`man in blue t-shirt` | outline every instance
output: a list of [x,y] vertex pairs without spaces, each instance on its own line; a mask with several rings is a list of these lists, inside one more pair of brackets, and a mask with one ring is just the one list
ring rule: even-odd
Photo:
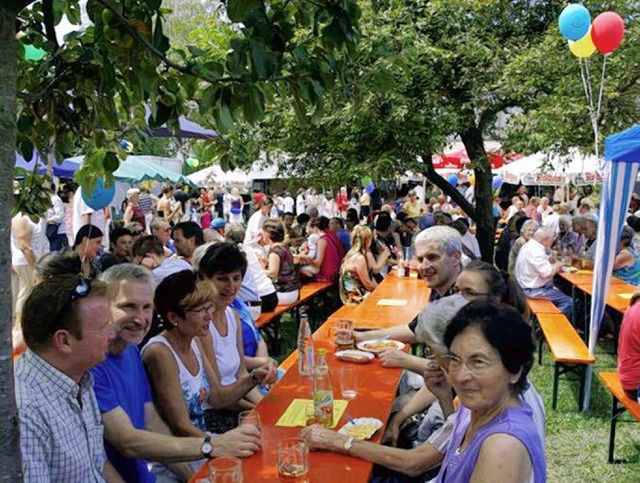
[[[101,279],[109,284],[115,295],[110,308],[117,335],[110,345],[107,361],[91,370],[95,380],[95,392],[105,429],[105,445],[108,459],[126,482],[155,482],[157,477],[148,471],[146,460],[162,462],[183,481],[189,479],[193,473],[192,467],[184,462],[221,456],[249,456],[260,449],[260,439],[258,430],[249,426],[233,430],[221,435],[211,436],[203,433],[202,437],[175,437],[158,414],[153,402],[149,384],[137,346],[143,339],[150,327],[153,305],[153,277],[147,269],[133,264],[121,264],[111,268],[102,274]],[[246,384],[248,392],[254,385],[250,379]]]

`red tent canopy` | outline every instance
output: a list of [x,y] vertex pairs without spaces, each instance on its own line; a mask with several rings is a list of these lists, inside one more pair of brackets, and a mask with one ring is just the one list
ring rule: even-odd
[[[459,170],[464,169],[468,169],[468,164],[470,163],[470,159],[465,149],[460,150],[444,154],[436,154],[432,156],[433,165],[434,169],[455,169]],[[491,162],[492,169],[500,169],[503,165],[522,157],[522,155],[511,152],[504,154],[500,151],[489,151],[487,154]]]

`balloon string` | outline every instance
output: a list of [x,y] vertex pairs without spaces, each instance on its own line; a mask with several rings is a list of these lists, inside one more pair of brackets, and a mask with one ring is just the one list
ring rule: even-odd
[[594,105],[593,96],[593,92],[591,86],[591,79],[588,59],[584,59],[584,64],[580,63],[584,68],[582,74],[583,82],[587,99],[589,113],[593,131],[594,133],[594,150],[597,159],[599,156],[599,129],[597,120],[598,116]]
[[599,120],[601,109],[603,95],[605,75],[606,69],[606,62],[608,55],[609,54],[607,54],[603,56],[602,72],[601,75],[599,94],[597,108],[597,112],[596,116]]

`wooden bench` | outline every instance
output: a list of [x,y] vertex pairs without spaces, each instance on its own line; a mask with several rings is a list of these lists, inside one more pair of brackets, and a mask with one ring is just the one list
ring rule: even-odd
[[[627,411],[634,417],[636,421],[640,421],[640,404],[629,397],[622,388],[617,372],[599,372],[598,377],[603,385],[612,395],[612,406],[609,441],[608,456],[608,463],[618,463],[622,461],[616,460],[614,458],[616,427],[620,415]],[[633,421],[620,421],[623,422],[635,422]],[[618,407],[620,403],[623,407]]]
[[[539,313],[536,318],[548,347],[555,361],[552,401],[552,409],[556,410],[558,391],[559,377],[564,374],[576,374],[580,383],[578,408],[582,411],[586,372],[586,367],[595,363],[595,358],[589,352],[587,347],[567,318],[561,314],[553,314]],[[542,351],[543,337],[539,338],[539,364],[542,364]]]
[[279,334],[279,319],[281,315],[287,312],[294,311],[294,316],[297,321],[299,319],[297,309],[302,305],[307,303],[317,296],[329,290],[334,284],[327,282],[311,282],[302,286],[300,290],[300,295],[297,301],[291,304],[285,305],[278,305],[274,311],[261,313],[259,318],[254,322],[257,328],[263,330],[270,328],[269,337],[271,343],[269,349],[274,354],[279,352],[278,342]]

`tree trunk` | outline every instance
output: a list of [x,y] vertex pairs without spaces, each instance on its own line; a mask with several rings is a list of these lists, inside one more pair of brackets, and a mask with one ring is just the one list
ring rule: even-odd
[[474,126],[459,134],[465,147],[468,155],[474,166],[475,180],[475,213],[472,217],[477,226],[476,238],[479,244],[483,260],[493,265],[495,228],[492,213],[492,202],[493,197],[491,164],[484,148],[484,141],[482,132]]
[[14,392],[14,384],[12,354],[12,319],[10,281],[11,265],[10,242],[11,209],[13,193],[12,182],[15,159],[16,131],[16,77],[17,43],[15,35],[16,13],[6,5],[0,7],[0,229],[0,397],[0,482],[17,482],[22,481],[18,423]]
[[[475,128],[476,133],[470,134],[468,130],[462,137],[470,159],[486,159],[486,167],[475,169],[475,194],[476,206],[470,204],[459,191],[435,171],[431,158],[431,154],[423,155],[425,165],[424,176],[435,185],[442,190],[444,194],[450,197],[452,201],[459,205],[464,211],[477,225],[476,237],[479,243],[483,260],[493,264],[494,244],[494,236],[495,232],[492,214],[492,176],[489,161],[485,151],[481,133]],[[477,147],[478,135],[480,140],[480,151]],[[469,144],[465,143],[465,139],[469,139]]]

